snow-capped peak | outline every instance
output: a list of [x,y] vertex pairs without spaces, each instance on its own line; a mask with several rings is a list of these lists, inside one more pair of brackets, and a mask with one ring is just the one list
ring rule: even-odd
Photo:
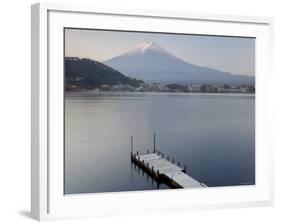
[[162,53],[169,54],[166,50],[161,47],[154,42],[144,42],[142,43],[126,53],[126,55],[137,54],[143,54],[148,51],[150,50],[155,51],[161,52]]
[[145,42],[141,44],[136,47],[135,50],[142,51],[144,51],[148,49],[157,49],[159,48],[156,43],[152,42]]

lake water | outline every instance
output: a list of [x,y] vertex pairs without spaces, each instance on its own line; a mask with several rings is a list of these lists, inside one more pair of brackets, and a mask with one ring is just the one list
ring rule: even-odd
[[136,93],[66,93],[65,102],[65,194],[108,192],[139,190],[164,189],[169,187],[163,184],[158,185],[148,176],[132,164],[130,158],[130,136],[134,135],[134,149],[142,152],[153,148],[153,133],[156,132],[156,148],[173,158],[187,164],[187,173],[197,180],[209,186],[226,186],[255,184],[255,95],[225,94],[178,94],[148,93],[144,94]]

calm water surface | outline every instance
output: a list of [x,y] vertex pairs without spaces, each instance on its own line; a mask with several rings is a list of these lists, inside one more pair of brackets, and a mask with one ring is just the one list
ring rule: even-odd
[[188,173],[197,180],[211,186],[223,186],[251,184],[255,183],[255,95],[173,94],[152,94],[124,93],[120,94],[102,93],[66,93],[65,100],[65,194],[125,191],[134,190],[164,189],[169,187],[163,184],[159,185],[130,162],[130,136],[134,135],[134,149],[140,151],[153,148],[153,132],[157,133],[157,148],[175,159],[187,164]]

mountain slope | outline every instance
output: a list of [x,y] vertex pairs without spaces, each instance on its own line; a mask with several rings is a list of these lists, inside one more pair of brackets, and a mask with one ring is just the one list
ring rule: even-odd
[[103,63],[114,68],[128,76],[147,81],[172,82],[207,84],[254,84],[254,77],[242,75],[236,75],[229,73],[219,71],[211,68],[198,66],[189,63],[173,55],[155,43],[151,42],[145,42],[128,52],[105,61]]
[[112,68],[99,62],[93,60],[87,59],[83,59],[68,57],[66,57],[64,62],[65,64],[65,84],[66,90],[92,89],[98,87],[105,84],[109,85],[126,84],[137,87],[143,82],[139,80],[133,79],[126,76]]

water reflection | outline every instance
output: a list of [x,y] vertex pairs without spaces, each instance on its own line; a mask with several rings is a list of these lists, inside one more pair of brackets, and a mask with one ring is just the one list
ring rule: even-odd
[[157,132],[157,146],[170,157],[188,166],[187,173],[199,181],[205,183],[209,186],[217,186],[251,184],[255,184],[255,97],[248,95],[231,95],[161,94],[112,94],[72,93],[66,95],[65,104],[65,192],[70,194],[137,190],[166,189],[166,185],[157,183],[143,171],[131,164],[130,153],[130,136],[134,134],[134,144],[135,150],[144,151],[153,147],[153,133]]

